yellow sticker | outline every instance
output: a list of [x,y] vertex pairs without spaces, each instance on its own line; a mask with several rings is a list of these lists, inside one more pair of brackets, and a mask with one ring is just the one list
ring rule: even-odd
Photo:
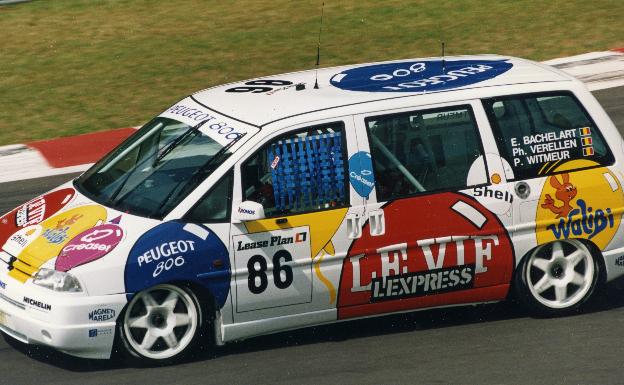
[[14,264],[14,268],[9,274],[20,281],[24,282],[42,266],[47,261],[57,256],[65,245],[73,238],[82,232],[106,220],[106,209],[98,205],[88,205],[75,208],[61,213],[51,217],[40,224],[41,228],[40,235],[24,248],[19,254],[17,260]]
[[[616,176],[604,166],[586,170],[565,172],[547,177],[541,193],[536,215],[537,229],[536,228],[537,243],[541,244],[561,239],[582,238],[590,240],[602,250],[607,246],[614,236],[620,224],[624,205],[624,197],[621,186]],[[554,173],[599,165],[595,162],[581,159],[567,162],[554,169]]]

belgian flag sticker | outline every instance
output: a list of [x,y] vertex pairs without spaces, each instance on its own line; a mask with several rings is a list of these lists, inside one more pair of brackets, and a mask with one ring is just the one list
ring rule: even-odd
[[593,147],[584,147],[583,150],[583,156],[585,156],[585,157],[594,155],[594,151]]
[[590,137],[583,137],[585,138],[581,138],[582,145],[585,146],[591,146],[592,144],[592,138]]
[[591,131],[590,127],[582,127],[584,128],[579,128],[580,137],[581,136],[587,136],[591,135]]

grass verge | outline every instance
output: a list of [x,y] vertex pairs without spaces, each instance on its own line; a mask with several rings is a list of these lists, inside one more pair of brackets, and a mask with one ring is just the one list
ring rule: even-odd
[[[31,2],[0,7],[0,101],[0,145],[141,124],[183,96],[212,85],[257,76],[314,67],[321,1],[255,0],[251,1],[162,0],[36,0]],[[447,54],[499,53],[540,60],[624,46],[622,17],[624,2],[611,0],[521,1],[433,0],[422,1],[326,0],[322,42],[322,66],[390,59],[439,55],[441,39],[446,42]]]

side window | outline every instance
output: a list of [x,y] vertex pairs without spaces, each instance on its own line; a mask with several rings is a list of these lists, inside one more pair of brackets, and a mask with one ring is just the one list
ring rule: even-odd
[[229,221],[231,204],[232,199],[233,171],[231,170],[224,176],[217,183],[186,215],[184,220],[188,222],[197,223],[222,222]]
[[[486,183],[486,175],[482,149],[477,127],[474,121],[472,111],[469,106],[457,106],[450,108],[419,111],[366,118],[366,124],[373,161],[378,201],[385,201],[415,194],[437,191],[462,189],[468,186]],[[471,168],[478,168],[474,175],[480,175],[469,182],[468,174]]]
[[[514,172],[514,179],[526,179],[548,174],[559,165],[572,160],[588,160],[604,165],[613,163],[613,158],[597,128],[575,97],[569,93],[547,94],[518,95],[484,100],[484,104],[490,120],[501,156],[509,162]],[[578,168],[588,167],[596,163],[578,162]]]
[[346,167],[346,146],[344,136],[344,126],[342,121],[308,128],[272,141],[265,145],[247,161],[241,167],[244,200],[255,201],[263,205],[266,216],[273,216],[348,206],[349,202]]

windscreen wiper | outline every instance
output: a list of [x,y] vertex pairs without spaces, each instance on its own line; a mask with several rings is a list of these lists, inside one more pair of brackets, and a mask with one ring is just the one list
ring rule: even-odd
[[155,167],[156,164],[172,151],[184,140],[191,135],[196,133],[209,119],[207,119],[190,128],[185,132],[181,135],[175,139],[160,152],[156,157],[151,167]]
[[211,173],[211,166],[219,159],[243,137],[247,134],[243,133],[229,143],[218,151],[201,167],[193,172],[193,173],[188,179],[187,183],[183,185],[179,185],[179,188],[173,189],[164,200],[162,205],[157,215],[162,215],[170,209],[169,203],[173,197],[186,193],[189,189],[193,189],[198,186],[197,180],[202,181],[206,175]]
[[[161,153],[156,156],[152,164],[152,168],[154,168],[158,162],[164,158],[168,154],[184,140],[184,139],[197,132],[208,120],[205,120],[188,129],[181,135],[175,139],[168,145],[163,149]],[[118,195],[121,191],[131,176],[135,171],[139,169],[138,165],[147,163],[150,158],[146,158],[138,164],[134,171],[127,173],[124,178],[119,185],[107,200],[107,204],[113,204]]]

